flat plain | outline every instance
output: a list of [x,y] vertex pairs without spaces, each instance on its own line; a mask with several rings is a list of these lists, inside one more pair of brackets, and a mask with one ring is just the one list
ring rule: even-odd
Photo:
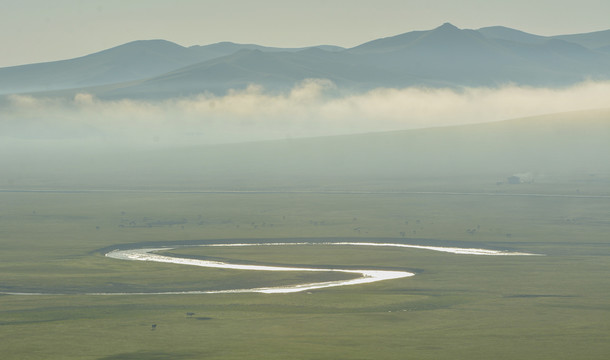
[[[610,214],[610,201],[606,198],[565,198],[513,196],[386,194],[219,194],[143,193],[0,193],[4,206],[0,218],[3,246],[1,257],[2,292],[62,293],[68,295],[2,296],[0,334],[3,352],[10,358],[77,358],[81,359],[184,358],[293,358],[297,359],[334,358],[418,359],[431,358],[605,358],[610,350],[607,341],[609,313],[607,279],[610,250],[607,240],[608,220],[600,214]],[[416,271],[415,277],[377,283],[289,294],[165,295],[105,296],[81,295],[87,292],[173,291],[230,288],[298,282],[311,274],[251,272],[150,263],[128,262],[105,258],[99,250],[121,244],[154,243],[170,245],[202,240],[253,240],[347,238],[356,241],[378,240],[420,244],[508,249],[545,254],[531,257],[499,257],[445,254],[413,249],[302,246],[251,248],[178,248],[172,253],[267,263],[380,267]]]
[[[595,122],[579,116],[576,128],[534,119],[520,121],[526,132],[517,131],[509,123],[351,137],[133,153],[114,158],[79,153],[68,159],[47,153],[16,160],[4,152],[0,197],[0,348],[3,359],[601,359],[610,356],[610,287],[607,280],[610,267],[610,172],[608,168],[608,112],[594,113]],[[233,262],[322,267],[393,269],[415,272],[414,277],[287,294],[123,295],[90,295],[94,293],[123,293],[230,289],[282,285],[326,280],[346,275],[333,273],[257,272],[117,260],[103,256],[108,250],[141,246],[170,246],[172,254]],[[496,249],[535,253],[542,256],[491,256],[459,255],[415,249],[340,246],[180,247],[197,243],[283,241],[336,241],[340,240]],[[515,173],[527,180],[512,184],[507,179]],[[536,175],[535,182],[529,180],[526,170]]]

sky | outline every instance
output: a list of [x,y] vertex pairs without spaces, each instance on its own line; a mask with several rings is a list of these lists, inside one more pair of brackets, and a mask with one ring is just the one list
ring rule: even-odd
[[184,46],[203,45],[224,41],[282,47],[299,47],[326,44],[350,47],[378,38],[416,30],[429,30],[449,21],[460,28],[476,29],[487,26],[501,25],[540,35],[553,35],[589,32],[610,29],[610,1],[604,0],[389,0],[318,0],[298,1],[276,0],[54,0],[1,0],[0,5],[0,43],[3,49],[0,56],[0,67],[66,59],[85,55],[135,40],[152,39],[165,39]]

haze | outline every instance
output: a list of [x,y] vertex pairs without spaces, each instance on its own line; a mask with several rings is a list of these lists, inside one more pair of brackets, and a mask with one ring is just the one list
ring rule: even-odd
[[497,88],[465,88],[459,91],[454,89],[406,88],[402,89],[380,88],[361,93],[342,92],[330,80],[312,79],[300,83],[286,93],[270,92],[259,86],[254,86],[222,96],[208,94],[157,101],[132,99],[102,100],[90,94],[80,92],[71,98],[55,97],[36,97],[29,95],[9,95],[1,106],[4,121],[0,122],[0,132],[5,140],[54,140],[59,144],[83,139],[89,145],[96,143],[145,147],[199,145],[363,133],[490,122],[530,116],[607,107],[610,82],[587,82],[560,88],[539,88],[512,86]]

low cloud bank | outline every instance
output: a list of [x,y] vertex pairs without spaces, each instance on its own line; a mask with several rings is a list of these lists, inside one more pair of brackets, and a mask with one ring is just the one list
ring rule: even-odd
[[487,122],[543,114],[608,107],[607,101],[610,96],[610,82],[587,82],[564,88],[536,88],[507,85],[499,88],[466,88],[461,90],[416,88],[393,89],[383,88],[361,93],[345,93],[328,80],[307,80],[285,93],[277,94],[255,86],[239,91],[231,91],[222,97],[209,94],[158,101],[128,100],[111,101],[98,99],[89,94],[78,94],[72,98],[44,98],[22,95],[11,95],[0,101],[0,137],[25,139],[101,139],[107,142],[119,142],[140,145],[167,146],[223,143],[372,132]]

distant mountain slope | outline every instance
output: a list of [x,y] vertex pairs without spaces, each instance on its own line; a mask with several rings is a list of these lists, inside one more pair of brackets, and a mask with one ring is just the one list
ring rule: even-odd
[[86,56],[74,59],[4,68],[0,68],[0,92],[26,92],[53,90],[115,83],[145,78],[176,69],[198,61],[186,48],[164,40],[150,40],[146,41],[136,41]]
[[308,49],[296,52],[279,51],[275,52],[265,52],[258,50],[241,50],[233,54],[193,65],[143,81],[109,89],[101,89],[96,93],[102,97],[127,97],[135,95],[151,98],[177,95],[190,95],[208,91],[222,94],[228,89],[242,89],[251,84],[261,84],[268,90],[288,90],[301,81],[314,78],[331,80],[337,85],[354,89],[367,89],[378,86],[402,86],[416,84],[430,84],[425,81],[404,73],[351,60],[348,54],[340,52],[331,52],[320,49]]
[[190,173],[191,178],[205,177],[211,181],[215,176],[224,177],[241,186],[268,181],[287,186],[298,184],[310,185],[355,186],[362,184],[392,185],[403,189],[415,186],[442,189],[446,189],[466,181],[495,187],[495,181],[505,181],[511,175],[528,173],[540,182],[563,182],[562,176],[598,180],[592,176],[605,177],[605,181],[610,182],[610,109],[538,116],[492,123],[378,133],[194,148],[186,150],[155,154],[156,159],[168,156],[164,162],[170,163],[169,158],[198,158],[202,168],[187,171],[179,162],[171,164],[173,173]]
[[606,46],[596,49],[601,52],[610,53],[610,45]]
[[[244,49],[255,49],[268,52],[277,52],[281,51],[292,52],[300,51],[305,48],[273,48],[256,45],[228,43],[228,42],[186,48],[171,42],[163,40],[143,40],[132,42],[85,56],[73,59],[42,63],[0,68],[0,93],[15,93],[48,91],[96,86],[129,82],[154,77],[197,63],[232,54]],[[323,45],[318,47],[330,51],[338,51],[343,48]]]
[[536,44],[540,44],[550,39],[557,39],[562,40],[583,46],[591,50],[596,50],[600,48],[610,46],[610,30],[600,31],[589,33],[549,36],[541,36],[527,33],[522,31],[501,26],[494,26],[479,29],[476,31],[491,39],[499,39],[522,43]]
[[189,49],[199,60],[201,62],[230,55],[242,50],[258,50],[264,52],[296,52],[308,49],[321,49],[327,51],[340,51],[345,49],[341,47],[329,45],[323,45],[311,47],[299,48],[285,48],[269,47],[252,44],[238,44],[230,42],[220,42],[218,43],[201,46],[197,45],[189,47]]
[[553,36],[555,38],[579,44],[586,47],[590,49],[595,49],[610,46],[610,30],[604,30],[590,33]]
[[[610,109],[605,109],[533,117],[492,123],[378,133],[208,146],[200,146],[144,151],[131,151],[106,149],[104,153],[89,152],[88,146],[79,146],[78,152],[67,148],[62,152],[56,149],[65,144],[60,139],[57,145],[44,141],[45,151],[40,153],[40,145],[34,144],[35,149],[0,153],[0,166],[3,170],[0,188],[29,186],[48,187],[162,189],[189,190],[363,190],[404,191],[547,192],[556,192],[559,185],[577,195],[578,191],[610,195]],[[513,175],[534,181],[534,185],[512,186],[506,180]]]
[[[368,63],[393,69],[403,69],[426,79],[446,82],[457,85],[486,86],[511,82],[530,85],[556,85],[575,82],[590,77],[609,77],[610,58],[604,54],[597,53],[575,44],[534,36],[504,28],[497,28],[486,31],[462,30],[450,24],[446,24],[429,31],[408,33],[363,44],[346,51],[361,55]],[[499,39],[485,37],[492,33],[500,34],[505,38]]]
[[532,34],[528,33],[518,30],[502,26],[493,26],[491,27],[486,27],[478,29],[477,31],[482,34],[486,37],[492,39],[498,39],[507,40],[520,43],[529,44],[538,44],[542,43],[548,39],[547,37]]
[[186,48],[163,40],[138,41],[76,59],[48,63],[27,65],[0,69],[0,94],[45,91],[64,91],[56,94],[68,95],[83,91],[105,98],[135,97],[162,98],[208,92],[223,94],[228,90],[244,88],[251,84],[257,84],[269,89],[288,89],[306,78],[323,78],[331,80],[340,86],[355,90],[383,87],[432,86],[436,87],[499,86],[507,83],[536,86],[563,86],[586,80],[610,80],[610,55],[608,51],[610,30],[596,33],[542,37],[503,27],[492,27],[475,30],[460,29],[448,23],[432,30],[410,32],[391,37],[371,41],[349,49],[344,49],[327,45],[308,48],[273,48],[250,44],[236,44],[227,42]]

